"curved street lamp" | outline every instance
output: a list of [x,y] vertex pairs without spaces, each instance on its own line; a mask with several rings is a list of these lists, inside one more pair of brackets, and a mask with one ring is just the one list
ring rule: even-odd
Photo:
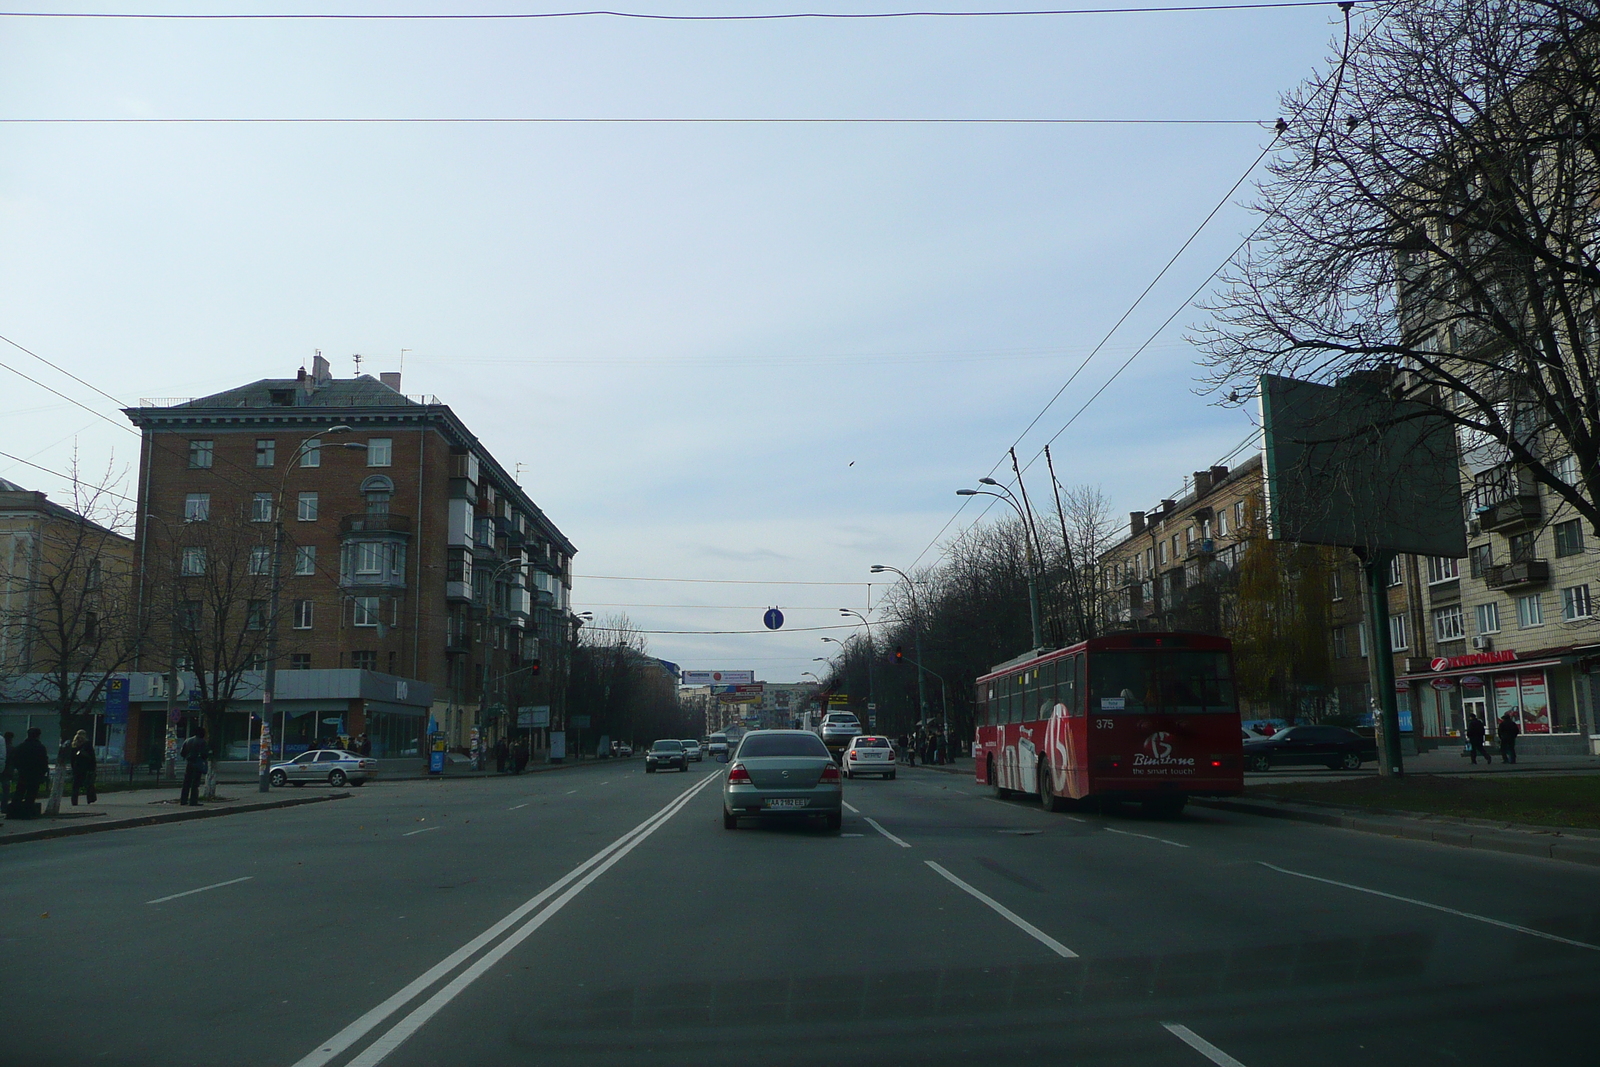
[[962,496],[986,495],[1004,501],[1016,511],[1023,524],[1024,539],[1028,563],[1028,583],[1032,644],[1035,649],[1044,647],[1040,620],[1035,555],[1026,514],[1020,504],[1010,492],[990,478],[981,478],[980,483],[995,486],[1003,491],[999,493],[974,489],[957,489],[956,494]]
[[912,599],[914,644],[916,652],[917,679],[920,721],[926,722],[928,715],[928,706],[926,697],[921,639],[921,614],[916,594],[915,584],[909,576],[897,568],[885,565],[871,565],[871,573],[891,572],[899,576],[907,585]]
[[[875,653],[870,621],[861,613],[851,609],[840,607],[841,616],[858,618],[866,629],[868,648],[867,668],[869,689],[869,717],[875,714],[875,690],[873,664]],[[832,640],[827,637],[822,640]]]

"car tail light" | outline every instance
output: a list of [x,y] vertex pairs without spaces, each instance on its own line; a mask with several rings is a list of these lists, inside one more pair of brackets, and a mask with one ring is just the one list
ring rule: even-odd
[[847,757],[852,760],[859,759],[858,753],[854,750],[847,753]]
[[730,769],[728,775],[728,781],[730,784],[739,783],[750,784],[752,780],[747,770],[742,763],[734,763]]
[[823,769],[819,783],[841,783],[841,777],[839,768],[830,762]]

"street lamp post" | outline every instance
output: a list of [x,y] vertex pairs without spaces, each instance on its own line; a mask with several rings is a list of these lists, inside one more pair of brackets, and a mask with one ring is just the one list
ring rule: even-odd
[[1043,638],[1041,628],[1034,548],[1030,535],[1027,515],[1011,493],[992,479],[984,478],[980,482],[1002,489],[1001,493],[972,489],[958,489],[957,495],[965,496],[986,495],[1004,501],[1014,509],[1023,523],[1023,531],[1028,564],[1028,586],[1030,609],[1032,644],[1035,649],[1043,647]]
[[[475,769],[482,770],[485,758],[485,719],[490,685],[492,652],[485,657],[483,679],[480,685],[480,697],[477,715],[477,728],[479,740]],[[523,563],[519,556],[502,561],[491,570],[489,578],[485,584],[485,596],[492,604],[496,580],[506,570],[520,567]],[[517,671],[502,674],[500,679],[502,687],[506,678],[528,668],[522,668]]]
[[[327,428],[304,440],[287,463],[274,500],[274,524],[273,543],[269,567],[269,603],[266,665],[264,675],[259,748],[258,791],[266,794],[270,789],[271,745],[271,723],[274,710],[277,661],[278,618],[280,607],[282,552],[284,537],[283,502],[288,478],[312,446],[320,448],[321,437],[350,433],[352,429],[349,425],[339,424]],[[341,448],[365,451],[368,445],[360,442],[343,442]]]
[[839,608],[841,615],[847,617],[853,617],[859,619],[866,629],[868,648],[867,668],[869,691],[869,724],[871,717],[875,712],[875,699],[874,668],[875,651],[870,622],[862,613],[846,608]]
[[906,582],[912,598],[912,605],[914,645],[916,654],[919,709],[921,720],[925,722],[928,717],[928,707],[925,689],[924,670],[922,666],[923,656],[921,642],[921,615],[916,595],[915,584],[905,573],[897,568],[884,565],[872,565],[871,573],[891,572],[897,575]]

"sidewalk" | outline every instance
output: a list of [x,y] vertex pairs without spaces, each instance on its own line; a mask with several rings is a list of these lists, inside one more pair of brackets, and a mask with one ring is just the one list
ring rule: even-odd
[[[0,845],[18,842],[84,834],[162,823],[185,821],[338,800],[350,796],[347,792],[326,792],[292,796],[246,791],[231,783],[224,788],[220,782],[218,797],[195,808],[178,805],[179,786],[114,791],[100,794],[97,803],[88,805],[83,797],[77,806],[70,805],[70,794],[63,796],[59,815],[29,820],[7,819],[0,821]],[[46,804],[47,793],[40,802]]]

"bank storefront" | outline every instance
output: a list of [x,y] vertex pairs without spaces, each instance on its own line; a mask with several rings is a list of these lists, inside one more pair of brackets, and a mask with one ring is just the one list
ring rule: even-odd
[[1499,650],[1432,659],[1429,671],[1404,674],[1395,682],[1402,707],[1409,707],[1425,738],[1462,741],[1469,714],[1484,720],[1491,738],[1501,717],[1508,714],[1522,728],[1518,751],[1529,754],[1577,755],[1595,752],[1600,739],[1600,705],[1600,646],[1564,646],[1531,650]]

